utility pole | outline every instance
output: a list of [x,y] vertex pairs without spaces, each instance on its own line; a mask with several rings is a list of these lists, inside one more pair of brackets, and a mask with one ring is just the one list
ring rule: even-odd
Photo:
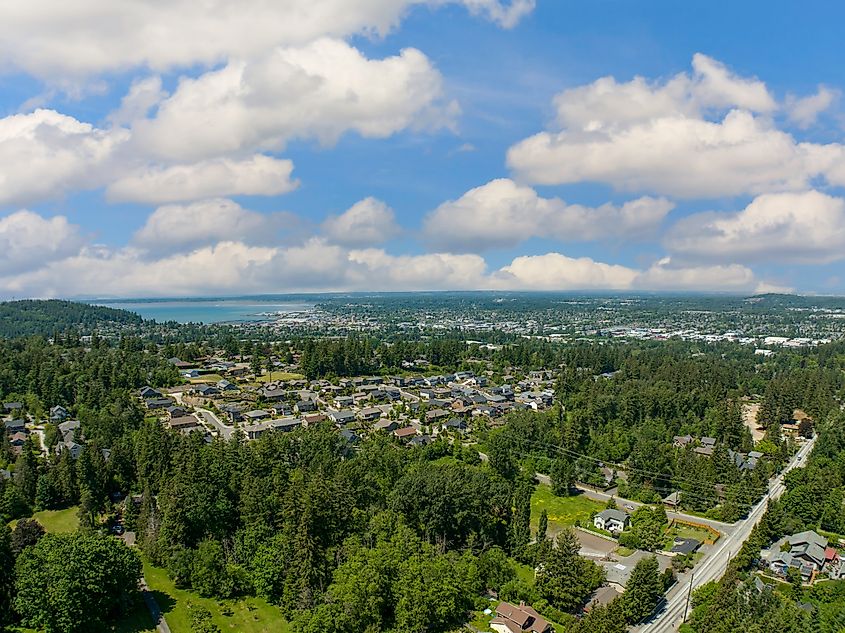
[[684,614],[682,622],[686,622],[688,610],[690,602],[691,594],[693,583],[694,575],[694,571],[691,571],[688,593],[685,605]]

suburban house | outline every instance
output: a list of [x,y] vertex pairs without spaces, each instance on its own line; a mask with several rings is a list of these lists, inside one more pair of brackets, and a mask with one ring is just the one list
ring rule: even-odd
[[595,515],[593,522],[596,528],[612,532],[623,532],[630,522],[630,515],[623,511],[617,509],[609,508]]
[[678,507],[681,500],[681,496],[679,491],[675,491],[668,495],[662,500],[664,505],[668,508],[673,509]]
[[378,431],[384,431],[389,433],[395,431],[399,426],[395,420],[383,419],[376,422],[373,426],[374,429]]
[[443,431],[453,431],[462,434],[466,434],[468,431],[468,427],[466,422],[460,418],[454,417],[442,424],[441,429]]
[[417,435],[417,430],[413,426],[409,426],[394,430],[393,433],[394,436],[399,439],[405,441],[410,439]]
[[340,409],[346,407],[351,407],[354,403],[354,399],[350,396],[338,396],[334,398],[334,406]]
[[338,426],[342,426],[353,422],[357,419],[356,412],[349,410],[343,410],[339,411],[333,411],[328,414],[329,419]]
[[197,418],[192,415],[185,415],[173,417],[168,420],[167,424],[169,428],[184,434],[187,434],[194,430],[202,428]]
[[298,402],[294,405],[294,410],[298,413],[305,413],[317,410],[316,409],[316,405],[314,401],[305,399]]
[[178,418],[187,415],[187,412],[185,408],[177,405],[172,405],[174,406],[167,407],[166,411],[168,415],[171,419],[174,418]]
[[56,405],[50,409],[50,420],[55,422],[64,420],[69,417],[69,413],[67,409],[60,405]]
[[436,422],[450,416],[450,412],[442,409],[435,409],[426,412],[425,416],[426,422],[431,423]]
[[537,633],[547,633],[552,630],[551,626],[536,610],[522,602],[517,606],[503,601],[496,609],[496,616],[490,623],[490,628],[499,633],[520,633],[524,632]]
[[24,420],[20,419],[16,419],[12,420],[5,420],[4,423],[5,432],[8,434],[12,434],[25,431],[25,424]]
[[379,419],[381,417],[382,413],[381,409],[373,407],[369,408],[364,408],[358,412],[358,419],[365,421],[371,421]]
[[789,547],[789,551],[782,551],[769,560],[769,568],[772,572],[781,576],[786,576],[790,568],[798,569],[805,581],[811,580],[814,572],[822,571],[828,563],[837,563],[839,558],[835,548],[828,548],[828,539],[811,530],[794,534],[786,539],[785,545]]
[[432,438],[428,435],[417,435],[411,439],[408,443],[409,446],[416,447],[423,447],[428,445],[432,443]]
[[261,395],[265,400],[270,401],[278,401],[286,399],[287,395],[287,391],[283,389],[276,387],[270,388],[266,387],[261,390]]
[[270,414],[267,410],[253,410],[245,412],[241,416],[244,421],[248,423],[253,423],[270,417]]
[[69,453],[72,459],[77,459],[82,451],[83,447],[72,440],[66,440],[68,441],[59,442],[56,446],[55,451],[58,456],[65,452]]
[[816,570],[820,570],[824,567],[825,561],[825,553],[828,543],[828,539],[812,531],[806,531],[790,536],[787,540],[790,547],[790,554],[803,562],[811,565]]
[[587,612],[587,613],[597,606],[601,605],[602,606],[609,604],[614,600],[621,595],[619,590],[610,584],[600,587],[592,593],[582,611]]

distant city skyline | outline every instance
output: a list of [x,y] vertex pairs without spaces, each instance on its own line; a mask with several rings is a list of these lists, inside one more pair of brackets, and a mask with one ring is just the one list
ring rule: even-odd
[[717,3],[529,0],[216,0],[211,8],[189,0],[61,3],[55,0],[0,5],[0,297],[190,297],[338,291],[495,290],[845,294],[845,123],[841,75],[845,50],[833,25],[843,23],[845,7],[829,3],[748,2],[728,8]]

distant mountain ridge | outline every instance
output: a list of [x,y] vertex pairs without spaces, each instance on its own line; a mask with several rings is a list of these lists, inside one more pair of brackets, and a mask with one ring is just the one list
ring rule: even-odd
[[11,337],[39,335],[49,336],[57,332],[66,332],[72,329],[81,334],[88,334],[103,326],[114,325],[139,325],[143,322],[140,316],[130,311],[63,300],[27,300],[9,301],[0,303],[0,337],[13,338]]

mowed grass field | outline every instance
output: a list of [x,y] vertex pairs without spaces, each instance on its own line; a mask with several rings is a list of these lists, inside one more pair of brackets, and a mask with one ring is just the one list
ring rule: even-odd
[[224,632],[241,633],[288,633],[292,630],[278,608],[262,599],[252,597],[241,599],[221,601],[203,598],[190,591],[176,588],[164,569],[155,567],[144,559],[144,577],[163,613],[172,633],[192,633],[190,604],[206,607],[212,615],[213,622]]
[[[78,512],[78,506],[74,506],[63,510],[47,510],[34,513],[32,517],[38,521],[44,528],[46,532],[57,534],[75,532],[79,525]],[[9,525],[12,529],[16,525],[17,521],[12,521]]]
[[593,512],[599,512],[605,508],[604,504],[588,498],[582,494],[568,497],[558,497],[553,494],[550,486],[541,483],[536,488],[531,500],[531,524],[532,532],[536,533],[541,512],[545,509],[548,515],[548,534],[552,535],[574,525],[581,520],[588,519]]

